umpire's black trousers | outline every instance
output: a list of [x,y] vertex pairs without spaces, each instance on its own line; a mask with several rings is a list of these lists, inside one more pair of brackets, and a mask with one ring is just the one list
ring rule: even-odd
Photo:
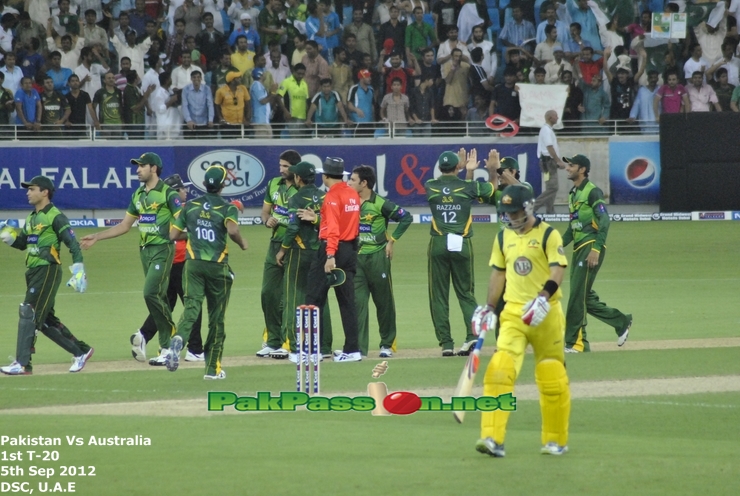
[[[359,352],[357,315],[355,302],[354,279],[357,263],[358,239],[347,242],[340,241],[335,255],[336,267],[342,269],[347,277],[344,283],[334,287],[338,302],[345,336],[344,353],[350,353]],[[312,263],[308,275],[308,290],[306,300],[307,305],[317,305],[321,310],[321,332],[323,337],[323,309],[327,299],[330,286],[324,268],[327,260],[326,247],[326,241],[322,240],[316,257]]]

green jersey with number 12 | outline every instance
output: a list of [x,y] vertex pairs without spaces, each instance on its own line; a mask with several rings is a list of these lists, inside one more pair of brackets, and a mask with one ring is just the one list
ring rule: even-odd
[[442,236],[448,234],[455,234],[470,238],[473,234],[472,227],[472,216],[471,209],[473,200],[488,203],[494,192],[492,183],[469,180],[464,180],[452,175],[443,175],[438,178],[427,181],[425,185],[427,198],[432,214],[432,221],[431,236]]
[[208,194],[187,202],[180,215],[172,226],[181,231],[188,230],[188,241],[186,247],[186,260],[200,260],[221,263],[228,263],[228,254],[227,239],[228,235],[227,222],[233,222],[238,225],[238,212],[235,206],[225,200],[218,195]]

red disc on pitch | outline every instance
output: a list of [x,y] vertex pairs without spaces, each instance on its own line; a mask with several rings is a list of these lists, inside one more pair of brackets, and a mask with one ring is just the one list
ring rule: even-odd
[[420,397],[414,393],[410,392],[395,392],[385,397],[383,401],[383,405],[386,410],[392,414],[397,415],[406,415],[413,414],[421,408],[422,403]]

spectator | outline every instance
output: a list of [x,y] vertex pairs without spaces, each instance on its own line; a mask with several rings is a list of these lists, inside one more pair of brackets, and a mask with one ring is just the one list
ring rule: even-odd
[[489,116],[490,103],[485,94],[474,94],[473,98],[474,104],[467,112],[465,120],[470,123],[469,126],[469,136],[489,136],[491,132],[488,129],[485,124]]
[[723,67],[719,69],[715,73],[717,80],[711,80],[710,83],[716,94],[719,104],[721,107],[723,112],[732,111],[731,105],[732,95],[736,86],[728,83],[728,72],[726,68]]
[[203,77],[201,71],[196,69],[190,73],[191,83],[184,87],[182,93],[182,112],[186,127],[185,136],[196,138],[211,137],[215,119],[213,96],[209,87],[203,84]]
[[[657,122],[660,118],[661,114],[685,112],[690,112],[690,103],[686,88],[678,83],[678,74],[674,71],[666,73],[665,79],[667,83],[660,87],[653,101],[654,114]],[[662,107],[658,106],[662,103]]]
[[658,83],[659,73],[654,70],[649,70],[647,76],[648,80],[648,84],[639,88],[627,122],[634,123],[637,119],[640,123],[643,134],[657,134],[659,130],[655,123],[656,119],[653,103],[659,88]]
[[[625,129],[622,121],[626,121],[630,117],[631,109],[635,99],[635,89],[633,81],[628,70],[622,67],[616,70],[616,81],[606,64],[604,70],[610,85],[611,91],[611,96],[610,119],[619,121],[617,123],[618,128]],[[607,48],[604,54],[604,58],[607,58],[611,48]]]
[[[571,18],[572,22],[579,24],[580,28],[580,34],[584,40],[588,42],[591,47],[598,51],[602,49],[602,44],[599,31],[599,26],[595,16],[588,4],[588,0],[567,0],[567,11]],[[616,18],[612,18],[612,23],[617,24]],[[624,20],[629,22],[629,19]]]
[[546,38],[545,27],[549,25],[555,26],[557,30],[557,39],[561,44],[565,44],[569,39],[569,26],[565,23],[557,19],[556,8],[553,4],[549,4],[546,8],[545,13],[545,20],[538,25],[536,35],[536,41],[538,44],[543,42]]
[[422,56],[421,51],[427,47],[440,45],[433,27],[423,21],[423,11],[422,7],[418,6],[413,9],[414,22],[407,25],[405,33],[405,45],[420,63]]
[[154,104],[154,100],[155,90],[160,87],[159,78],[162,69],[163,61],[160,57],[155,55],[148,58],[150,69],[144,75],[142,79],[141,88],[146,92],[151,88],[147,101],[145,121],[147,130],[147,134],[151,137],[151,135],[156,133],[156,116]]
[[76,66],[77,68],[81,50],[84,46],[85,42],[84,38],[80,37],[77,40],[73,49],[72,38],[70,35],[65,35],[60,38],[61,50],[58,47],[52,36],[51,24],[47,24],[47,45],[50,52],[59,51],[61,56],[60,66],[73,70]]
[[220,121],[221,131],[222,137],[242,137],[242,125],[250,124],[251,104],[247,104],[251,98],[247,89],[241,82],[241,75],[237,72],[229,72],[226,76],[226,80],[227,84],[221,87],[216,93],[214,101],[216,118]]
[[534,78],[534,84],[541,85],[542,85],[546,84],[545,80],[546,72],[544,68],[543,67],[540,67],[536,68],[533,74]]
[[308,16],[307,9],[307,5],[301,0],[288,0],[286,6],[287,7],[286,16],[287,21],[286,26],[288,43],[286,45],[286,49],[287,53],[292,53],[294,46],[293,46],[295,38],[300,32],[296,25],[304,24],[304,28]]
[[[266,70],[266,59],[264,54],[257,54],[254,59],[255,65],[255,69],[262,69],[264,73],[262,79],[266,89],[273,94],[277,91],[278,87],[273,78],[271,73]],[[252,72],[244,76],[248,76],[248,84],[250,89],[253,81],[252,76],[254,68]],[[243,77],[243,81],[247,78]],[[246,82],[244,86],[247,86]],[[251,89],[250,91],[250,97],[251,95]]]
[[395,3],[394,0],[382,0],[382,2],[378,2],[374,10],[372,23],[374,28],[379,29],[381,25],[389,21],[390,19],[390,9],[393,5]]
[[94,9],[89,9],[85,11],[85,23],[82,27],[80,37],[84,39],[84,45],[90,47],[98,45],[107,53],[109,40],[108,35],[104,29],[96,25],[97,14]]
[[279,43],[282,36],[286,34],[286,30],[284,26],[284,20],[281,18],[282,4],[281,0],[265,0],[265,6],[260,12],[258,18],[258,29],[261,39],[260,46],[269,46],[270,41],[275,41]]
[[703,56],[709,61],[718,59],[722,54],[721,46],[724,42],[727,35],[727,22],[724,18],[714,27],[709,25],[706,21],[700,23],[694,27],[694,32],[697,42],[701,45],[703,52]]
[[343,103],[346,104],[346,100],[347,94],[352,82],[350,66],[346,63],[347,61],[346,49],[342,47],[336,47],[334,50],[334,62],[330,67],[330,77],[332,82],[333,90],[339,94]]
[[[470,69],[470,65],[462,60],[463,54],[460,49],[456,48],[452,52],[452,58],[441,67],[441,72],[446,83],[446,87],[443,99],[443,105],[456,107],[459,111],[463,118],[466,112],[469,98],[468,83],[468,76]],[[447,32],[452,36],[452,29]]]
[[228,39],[229,46],[234,47],[238,36],[242,35],[246,36],[248,44],[248,50],[258,53],[260,46],[260,38],[258,33],[251,27],[252,19],[251,15],[247,13],[242,13],[240,17],[240,27],[234,29]]
[[41,95],[42,111],[41,123],[43,127],[43,135],[50,139],[59,139],[62,135],[61,130],[66,121],[69,117],[70,109],[64,96],[58,92],[54,90],[54,80],[49,76],[44,77],[44,91]]
[[[134,4],[135,6],[134,10],[128,12],[130,28],[134,29],[138,33],[144,33],[145,31],[146,22],[154,19],[146,13],[145,4],[145,0],[135,0]],[[175,16],[179,18],[184,16]]]
[[325,78],[320,81],[320,90],[311,100],[311,104],[307,114],[306,125],[309,128],[313,128],[315,121],[318,137],[325,137],[338,136],[340,133],[340,124],[343,122],[349,125],[351,123],[346,113],[339,93],[332,89],[332,79]]
[[461,51],[463,61],[470,64],[470,54],[467,47],[464,42],[458,40],[458,31],[457,27],[450,27],[447,31],[448,38],[444,42],[439,45],[437,55],[437,63],[442,66],[451,59],[453,50],[457,49]]
[[306,47],[307,39],[306,35],[300,34],[295,37],[294,41],[295,47],[291,57],[291,63],[290,65],[294,67],[297,64],[301,62],[306,53],[305,47]]
[[317,42],[313,40],[309,40],[306,44],[306,55],[302,58],[302,63],[305,67],[305,81],[308,86],[309,93],[307,98],[312,98],[317,94],[320,89],[320,80],[331,77],[328,62],[319,54],[319,46]]
[[[342,30],[342,26],[338,14],[331,11],[331,0],[319,0],[319,11],[323,18],[323,23],[325,32],[324,36],[326,41],[326,53],[325,58],[332,56],[332,50],[340,45],[340,37]],[[322,56],[324,56],[324,51],[322,51]]]
[[534,26],[529,20],[524,19],[520,3],[512,3],[512,19],[506,22],[498,37],[505,47],[515,48],[523,46],[526,42],[535,38],[536,34]]
[[483,25],[478,25],[473,28],[471,41],[467,47],[470,53],[475,48],[479,47],[482,49],[483,57],[481,64],[487,75],[491,77],[495,80],[498,68],[498,62],[496,48],[492,42],[485,39],[485,30]]
[[498,114],[518,123],[521,111],[518,92],[516,88],[517,70],[515,67],[506,67],[504,74],[504,83],[498,84],[494,89],[488,115]]
[[[171,72],[171,89],[176,92],[181,90],[192,82],[191,75],[196,69],[202,76],[202,72],[196,67],[192,65],[190,53],[182,53],[181,61],[182,59],[182,64],[174,68]],[[233,54],[232,59],[233,61]]]
[[24,76],[22,69],[16,65],[16,54],[12,52],[5,52],[5,67],[0,68],[0,72],[4,73],[5,79],[5,86],[14,96],[21,86],[21,81]]
[[488,95],[494,88],[495,82],[493,76],[489,76],[481,64],[483,60],[483,50],[479,47],[474,47],[471,52],[471,57],[472,61],[471,68],[469,72],[469,91],[473,96],[479,94]]
[[159,75],[159,87],[151,94],[152,102],[152,110],[156,116],[157,139],[162,140],[179,139],[181,132],[181,126],[183,121],[182,116],[178,108],[178,95],[170,91],[171,81],[171,77],[168,72],[164,72]]
[[70,69],[61,67],[61,54],[57,51],[50,53],[49,62],[49,69],[46,74],[54,80],[55,90],[63,94],[68,93],[69,89],[67,82],[69,77],[74,72]]
[[230,3],[227,12],[227,14],[232,25],[233,26],[240,24],[241,15],[244,13],[249,13],[252,15],[248,10],[252,7],[252,0],[235,0]]
[[575,84],[572,71],[566,70],[561,73],[561,83],[569,87],[567,100],[564,107],[562,121],[566,130],[577,133],[580,129],[580,124],[581,116],[583,109],[583,93],[578,84]]
[[[207,62],[205,56],[201,54],[199,50],[196,45],[195,38],[192,36],[186,36],[186,53],[190,54],[191,60],[191,64],[201,69],[207,66]],[[180,58],[180,63],[182,63],[182,55]]]
[[591,48],[593,55],[594,51],[590,42],[582,38],[581,33],[581,25],[575,22],[570,24],[570,37],[563,45],[566,53],[566,57],[575,63],[582,55],[583,50],[586,48]]
[[95,95],[102,86],[101,78],[110,70],[105,60],[101,55],[99,48],[86,46],[82,49],[80,59],[80,65],[76,68],[74,72],[80,79],[82,90],[89,94]]
[[141,42],[137,44],[137,34],[135,30],[129,29],[126,33],[126,43],[121,43],[117,37],[113,37],[111,41],[117,52],[119,57],[119,64],[122,57],[128,57],[131,61],[131,69],[140,74],[144,74],[144,58],[152,43],[151,38],[146,38]]
[[[345,45],[348,51],[348,59],[353,70],[356,71],[361,61],[361,54],[366,53],[370,55],[373,61],[377,59],[378,53],[375,37],[372,27],[363,21],[363,13],[361,9],[355,9],[353,12],[353,21],[345,30]],[[351,47],[350,37],[354,38],[354,42]]]
[[[5,74],[0,71],[0,126],[6,126],[10,125],[10,118],[11,114],[14,110],[15,105],[14,102],[14,94],[8,89],[4,87]],[[6,137],[8,136],[7,129],[0,128],[0,136]]]
[[210,72],[210,84],[213,94],[219,89],[226,84],[226,75],[230,72],[239,72],[239,69],[233,66],[231,62],[231,55],[227,52],[223,52],[220,58],[220,64]]
[[[618,18],[614,17],[610,22],[606,24],[605,29],[602,29],[601,34],[601,44],[604,49],[610,48],[615,56],[619,54],[616,52],[617,47],[624,47],[624,39],[619,31],[619,27]],[[596,46],[592,44],[592,47],[595,47],[595,51],[599,49],[597,45]]]
[[410,102],[408,96],[401,92],[402,82],[400,78],[394,78],[391,83],[391,93],[386,94],[381,102],[380,109],[381,121],[390,123],[395,136],[395,131],[402,131],[406,130],[406,124],[414,124],[410,116]]
[[355,136],[367,136],[369,131],[369,136],[373,136],[372,125],[367,124],[375,122],[374,113],[376,98],[374,89],[371,85],[372,79],[372,75],[370,71],[366,69],[361,69],[358,73],[358,83],[350,88],[348,95],[348,104],[349,116],[352,121],[358,124],[356,130]]
[[19,135],[25,134],[30,137],[41,128],[42,105],[40,96],[37,91],[33,88],[33,79],[25,77],[21,81],[21,87],[16,92],[14,97],[16,113],[16,124],[21,125],[25,128],[23,133],[19,130]]
[[[228,50],[226,36],[214,27],[214,15],[210,12],[203,13],[203,22],[206,28],[196,35],[195,42],[206,59],[206,64],[202,69],[206,69],[217,63],[222,52]],[[248,30],[243,34],[247,37],[248,43],[248,50],[258,53],[259,43],[259,37],[255,30]],[[252,47],[249,46],[250,36],[251,37]]]
[[166,38],[163,31],[159,31],[157,21],[151,19],[146,22],[144,33],[139,33],[137,40],[137,44],[142,42],[145,38],[149,38],[152,42],[152,46],[150,50],[155,47],[156,42],[156,52],[160,53],[164,50],[166,43]]
[[[545,81],[548,84],[556,84],[560,82],[562,77],[563,72],[568,71],[572,74],[573,68],[571,64],[564,59],[564,51],[561,45],[556,45],[552,47],[554,59],[546,64],[545,64],[544,68],[546,72]],[[565,116],[563,116],[563,120],[565,120]]]
[[426,76],[422,75],[420,84],[413,88],[410,95],[410,111],[411,119],[414,123],[414,134],[419,136],[430,137],[432,124],[439,123],[435,116],[436,108],[436,99],[434,87],[435,79],[431,76]]
[[507,51],[505,56],[507,60],[506,68],[512,67],[517,74],[521,74],[521,82],[529,81],[529,77],[532,67],[533,56],[531,55],[525,50],[516,49],[512,48]]
[[[405,54],[405,33],[407,25],[405,21],[399,21],[400,10],[395,5],[390,7],[390,20],[387,22],[381,25],[378,33],[377,42],[384,47],[385,41],[389,39],[393,41],[393,48],[400,53]],[[442,2],[445,0],[439,0]]]
[[273,103],[279,105],[279,99],[268,91],[264,84],[264,76],[268,73],[263,69],[257,68],[252,71],[252,76],[253,82],[250,88],[250,92],[252,109],[252,125],[254,132],[254,138],[259,139],[272,139],[272,128],[270,124]]
[[594,76],[598,76],[601,80],[600,74],[603,68],[604,59],[594,60],[593,58],[594,52],[592,47],[583,47],[581,59],[577,64],[581,77],[582,82],[586,84],[587,80],[590,84]]
[[115,75],[111,72],[107,72],[104,78],[104,86],[96,92],[93,98],[93,105],[98,115],[98,120],[102,128],[101,135],[105,138],[115,138],[120,137],[121,127],[123,123],[122,108],[123,99],[122,94],[115,84]]
[[28,49],[33,38],[37,38],[41,44],[38,50],[42,53],[48,53],[48,48],[46,45],[46,31],[45,26],[33,20],[32,20],[28,12],[25,11],[20,13],[20,21],[16,27],[16,33],[13,39],[17,39],[17,43]]
[[175,64],[179,61],[182,54],[187,51],[185,28],[187,23],[182,19],[177,19],[175,22],[175,33],[169,37],[166,43],[165,48],[166,59],[168,64]]
[[237,49],[231,56],[231,65],[235,67],[239,70],[241,76],[243,76],[254,68],[254,52],[248,50],[248,41],[245,35],[241,35],[237,37]]
[[283,81],[278,90],[278,95],[283,98],[283,104],[285,121],[290,124],[293,132],[291,134],[295,137],[300,137],[304,136],[305,122],[307,114],[307,103],[309,96],[309,87],[305,80],[306,68],[304,64],[300,63],[295,65],[291,76]]
[[130,23],[130,18],[128,12],[121,12],[118,20],[118,24],[116,27],[112,27],[113,22],[109,23],[109,38],[112,40],[113,37],[117,37],[122,43],[126,43],[125,33],[131,28]]
[[[737,86],[740,84],[739,73],[740,75],[740,59],[734,56],[735,48],[735,43],[728,40],[721,44],[722,55],[717,59],[715,61],[713,65],[707,69],[706,76],[707,81],[711,81],[716,78],[718,79],[717,72],[719,68],[723,68],[727,71],[728,81],[730,85]],[[723,104],[723,110],[726,110],[724,106]]]
[[[268,46],[268,52],[271,54],[280,54],[281,64],[289,70],[291,66],[289,62],[288,57],[282,53],[282,49],[280,44],[276,42],[271,42]],[[305,55],[305,40],[303,44],[302,54],[301,58],[298,62],[302,61],[302,56]]]
[[546,37],[544,41],[537,44],[534,54],[534,63],[535,67],[542,67],[554,60],[554,51],[555,47],[562,47],[562,45],[557,42],[557,30],[555,26],[549,25],[545,27]]
[[78,75],[74,74],[69,78],[68,83],[70,90],[66,97],[70,110],[70,115],[65,124],[74,137],[83,137],[87,134],[85,130],[85,126],[89,119],[95,129],[101,129],[100,125],[94,110],[91,99],[88,93],[81,90],[81,82]]
[[214,22],[213,25],[216,31],[224,36],[224,20],[222,14],[224,10],[224,0],[201,0],[203,6],[202,18],[203,20],[208,13],[212,16]]
[[144,139],[145,119],[146,107],[149,97],[157,87],[151,86],[146,89],[144,93],[138,88],[139,76],[135,71],[128,71],[126,76],[127,80],[127,84],[123,92],[123,108],[122,113],[123,121],[126,125],[125,131],[129,139]]
[[700,71],[696,71],[692,74],[691,83],[686,89],[689,99],[689,103],[688,112],[710,112],[710,103],[712,103],[716,112],[721,112],[722,110],[715,92],[709,85],[704,82],[704,74]]
[[385,93],[389,93],[392,91],[391,86],[393,78],[399,78],[402,82],[402,93],[406,94],[409,88],[409,83],[414,76],[419,76],[420,72],[414,56],[410,58],[410,62],[414,64],[414,69],[406,68],[402,67],[402,58],[400,52],[392,51],[390,58],[390,67],[385,67],[382,62],[382,55],[379,60],[378,65],[378,70],[384,77],[384,83]]
[[[597,133],[601,132],[600,126],[604,124],[609,115],[610,109],[610,100],[609,96],[602,87],[602,77],[597,74],[592,76],[590,84],[586,85],[582,80],[581,85],[581,89],[584,95],[583,108],[584,106],[583,117],[583,121],[590,121],[583,126],[586,128],[590,128]],[[598,120],[598,125],[593,122]]]
[[[203,5],[195,5],[193,0],[185,0],[183,4],[178,7],[175,11],[175,19],[183,19],[185,22],[185,36],[196,36],[201,30],[201,22],[203,11]],[[132,27],[136,28],[134,22],[134,15],[130,13]],[[144,3],[144,0],[136,0],[137,4],[139,2]],[[145,27],[142,22],[141,28]]]
[[[289,68],[281,64],[281,56],[280,51],[276,53],[270,53],[270,63],[267,67],[267,71],[270,73],[275,84],[280,85],[282,81],[291,76],[291,72]],[[276,92],[271,88],[266,88],[272,93]]]
[[[58,14],[51,18],[53,24],[52,27],[58,36],[62,37],[66,35],[79,35],[79,19],[77,16],[70,13],[70,0],[58,0],[57,4],[59,9]],[[53,50],[53,49],[50,45],[48,49]]]
[[38,52],[41,46],[39,38],[31,38],[26,47],[26,51],[21,54],[18,54],[18,63],[19,61],[24,76],[33,77],[42,70],[45,63],[44,57]]
[[702,73],[703,75],[711,65],[703,56],[703,51],[701,45],[695,43],[690,45],[688,51],[692,55],[684,64],[684,77],[687,81],[692,79],[693,73],[697,71]]
[[437,37],[440,42],[445,42],[448,38],[448,31],[453,27],[457,30],[457,23],[461,7],[459,2],[452,0],[440,0],[433,6],[432,10],[434,21],[437,28]]
[[440,68],[440,66],[434,63],[435,56],[434,55],[434,51],[430,46],[422,51],[422,56],[420,64],[418,65],[420,76],[422,81],[429,78],[433,80],[433,89],[435,90],[442,85],[442,78]]

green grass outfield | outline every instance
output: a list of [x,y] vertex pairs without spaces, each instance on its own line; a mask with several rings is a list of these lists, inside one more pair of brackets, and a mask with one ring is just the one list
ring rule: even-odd
[[[140,289],[143,281],[134,234],[97,244],[84,255],[90,290],[81,296],[62,286],[56,304],[57,313],[75,334],[97,348],[93,358],[81,374],[65,373],[71,362],[65,352],[40,336],[34,361],[34,377],[0,377],[0,435],[62,437],[59,461],[4,461],[10,452],[50,448],[0,446],[0,467],[24,467],[25,477],[0,476],[0,482],[28,481],[38,494],[41,478],[28,476],[28,467],[96,466],[96,477],[52,477],[49,482],[76,482],[76,495],[148,494],[251,495],[274,494],[459,494],[469,491],[499,491],[503,494],[735,494],[737,486],[736,455],[739,436],[740,392],[737,289],[740,278],[736,223],[612,223],[606,261],[594,287],[604,301],[634,315],[634,328],[623,350],[566,356],[574,396],[571,419],[570,453],[561,458],[540,456],[540,418],[534,385],[531,355],[526,359],[519,381],[521,396],[508,430],[506,459],[493,459],[473,451],[479,432],[479,414],[469,412],[463,425],[456,424],[449,413],[418,413],[405,417],[374,417],[367,413],[206,413],[206,395],[209,390],[233,391],[240,395],[294,389],[295,369],[290,363],[248,358],[260,347],[263,324],[259,298],[262,268],[269,230],[262,227],[241,228],[250,243],[249,252],[234,251],[230,262],[237,276],[227,316],[226,381],[204,382],[201,369],[187,364],[175,374],[132,361],[127,338],[146,317]],[[422,395],[450,394],[464,365],[464,358],[439,358],[428,309],[426,273],[428,226],[414,225],[396,245],[393,276],[398,314],[399,352],[383,379],[390,391],[410,390]],[[0,328],[0,357],[14,354],[18,305],[24,293],[23,255],[2,245],[0,249],[0,312],[6,316]],[[364,394],[376,357],[359,363],[322,365],[322,392]],[[485,298],[490,248],[496,226],[475,224],[477,298]],[[150,447],[68,446],[64,436],[92,437],[143,435],[153,440]],[[616,349],[614,331],[593,319],[588,336],[600,351]],[[676,340],[710,338],[719,347],[675,349]],[[453,293],[451,319],[458,346],[463,337],[462,318]],[[335,302],[335,346],[343,341]],[[373,323],[371,345],[378,344]],[[148,355],[156,353],[156,344],[149,344]],[[65,271],[71,258],[64,252]]]

